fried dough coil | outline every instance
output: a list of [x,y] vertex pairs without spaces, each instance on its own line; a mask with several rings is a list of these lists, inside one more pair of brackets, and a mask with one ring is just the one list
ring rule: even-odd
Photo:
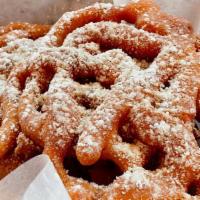
[[50,27],[50,25],[43,25],[24,23],[19,23],[15,22],[17,23],[11,23],[8,25],[0,28],[0,47],[6,46],[8,42],[13,41],[17,40],[15,39],[25,38],[36,39],[43,36],[49,31]]
[[[91,22],[106,21],[111,21],[120,22],[124,20],[132,24],[135,24],[136,27],[141,28],[145,30],[163,35],[179,34],[180,35],[188,34],[192,34],[192,30],[191,25],[188,21],[169,15],[160,11],[159,7],[151,0],[140,0],[134,3],[134,1],[124,6],[120,7],[116,7],[111,4],[96,4],[77,11],[69,12],[65,13],[55,24],[45,38],[46,42],[50,45],[55,46],[61,46],[66,36],[75,29],[84,25]],[[162,22],[165,21],[165,23]]]

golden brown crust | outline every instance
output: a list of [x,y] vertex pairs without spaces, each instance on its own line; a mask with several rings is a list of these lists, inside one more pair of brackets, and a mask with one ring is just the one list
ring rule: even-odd
[[20,133],[17,138],[17,143],[15,148],[10,152],[6,155],[0,159],[0,179],[4,178],[4,177],[15,169],[27,160],[37,155],[41,152],[40,148],[37,146],[29,139],[22,133]]

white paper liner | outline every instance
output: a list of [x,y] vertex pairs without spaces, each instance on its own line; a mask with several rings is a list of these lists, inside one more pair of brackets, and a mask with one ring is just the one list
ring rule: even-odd
[[0,199],[3,200],[71,200],[61,180],[48,156],[44,155],[39,156],[35,157],[19,167],[3,179],[0,183]]
[[[0,199],[3,200],[71,200],[52,163],[47,156],[41,155],[34,158],[22,165],[6,177],[0,182]],[[0,24],[4,23],[8,23],[14,19],[18,20],[25,19],[24,21],[45,23],[49,23],[54,21],[61,16],[62,13],[67,10],[71,10],[78,6],[79,8],[95,2],[95,0],[90,0],[85,3],[85,1],[77,0],[73,1],[69,1],[61,0],[53,1],[55,0],[23,0],[17,1],[18,3],[14,0],[9,0],[10,3],[8,5],[7,0],[0,0],[1,8],[2,8],[0,16]],[[200,0],[156,0],[160,5],[162,9],[169,13],[184,17],[192,22],[195,30],[200,32]],[[131,0],[113,0],[116,5],[120,5],[126,3]],[[17,8],[21,5],[25,12],[23,12]],[[15,17],[11,14],[16,8]],[[38,17],[39,12],[40,16]]]

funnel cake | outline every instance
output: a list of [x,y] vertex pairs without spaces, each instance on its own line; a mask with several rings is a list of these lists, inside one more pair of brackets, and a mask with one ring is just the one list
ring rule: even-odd
[[[5,68],[3,72],[9,71],[5,90],[2,96],[3,122],[1,137],[5,138],[0,149],[1,157],[9,151],[10,143],[5,141],[16,141],[17,136],[11,133],[17,126],[24,135],[41,148],[52,160],[72,199],[156,199],[200,199],[200,150],[194,135],[194,122],[199,110],[198,92],[200,83],[200,64],[197,38],[193,33],[190,24],[186,21],[161,12],[158,6],[150,0],[139,0],[121,7],[115,7],[110,4],[98,4],[76,11],[64,14],[45,36],[35,40],[22,39],[8,43],[5,47],[0,49],[0,61]],[[73,176],[72,171],[80,166],[87,170],[87,175],[90,179],[84,178],[83,174]],[[110,161],[116,166],[110,170],[116,171],[117,177],[109,178],[113,176],[111,171],[104,171],[105,161]],[[16,59],[19,54],[21,58]]]
[[[29,139],[22,133],[20,133],[20,128],[18,124],[16,106],[11,115],[13,117],[6,113],[12,111],[4,104],[3,97],[3,93],[6,87],[6,82],[9,75],[12,69],[13,65],[17,64],[11,59],[14,55],[12,53],[9,57],[4,55],[7,54],[8,56],[11,51],[6,51],[2,48],[1,50],[0,73],[0,121],[1,129],[0,127],[1,137],[1,148],[0,153],[1,151],[0,162],[0,179],[5,176],[17,167],[30,158],[36,155],[40,152],[38,147]],[[11,23],[8,25],[0,28],[0,47],[8,48],[4,46],[6,46],[13,42],[16,42],[17,39],[30,38],[28,39],[34,40],[46,34],[50,27],[49,25],[34,25],[26,23]],[[17,60],[21,60],[18,57]],[[7,59],[6,63],[4,61]]]
[[[0,50],[0,126],[1,124],[0,131],[0,158],[1,177],[6,174],[24,161],[30,158],[28,151],[27,152],[27,159],[23,159],[15,155],[12,152],[19,148],[18,142],[16,142],[16,139],[20,130],[18,123],[17,114],[17,105],[15,99],[14,102],[4,101],[5,96],[7,95],[3,95],[4,90],[5,91],[7,79],[13,67],[17,65],[17,63],[21,60],[25,59],[25,55],[23,58],[21,48],[19,50],[17,40],[21,44],[21,39],[26,38],[30,38],[26,41],[32,42],[36,39],[40,37],[45,35],[48,31],[50,27],[49,25],[40,25],[34,24],[34,25],[26,23],[11,23],[8,25],[0,28],[0,47],[2,47]],[[17,48],[19,52],[14,55]],[[27,137],[25,141],[29,141]],[[33,145],[31,145],[30,145],[31,150]],[[13,46],[10,44],[14,43]],[[27,57],[27,52],[25,53]],[[19,146],[24,146],[23,144]],[[31,144],[31,142],[27,143]]]
[[[73,32],[67,36],[62,47],[57,48],[44,52],[21,66],[11,74],[8,82],[21,88],[25,87],[20,98],[18,113],[20,125],[25,134],[44,148],[44,153],[48,154],[54,163],[72,198],[78,199],[83,195],[87,198],[100,198],[99,194],[103,195],[103,199],[108,199],[112,197],[116,199],[127,199],[131,194],[130,199],[138,198],[142,190],[144,190],[144,197],[159,198],[164,198],[167,193],[171,194],[171,198],[176,198],[187,196],[186,191],[192,176],[199,180],[196,176],[198,169],[198,156],[199,148],[191,131],[195,114],[195,103],[197,92],[196,84],[199,84],[199,63],[186,61],[195,55],[195,49],[191,43],[184,42],[184,48],[181,40],[176,43],[166,38],[137,29],[130,25],[111,22],[99,22],[89,24]],[[106,188],[92,184],[77,178],[69,177],[63,167],[64,158],[70,155],[72,147],[77,139],[76,150],[76,156],[82,165],[92,165],[100,159],[109,159],[116,163],[124,173]],[[88,111],[77,102],[77,87],[82,87],[80,79],[90,79],[95,78],[107,91],[103,99],[97,107],[92,104],[93,98],[90,103],[94,110]],[[140,141],[129,144],[125,143],[117,132],[121,119],[130,117],[129,125],[133,129],[130,133]],[[145,165],[155,150],[163,152],[163,161],[156,172],[149,172],[140,167]],[[141,69],[129,55],[139,59],[154,60],[147,69]],[[189,165],[192,169],[188,170],[188,164],[185,159],[181,158],[189,154],[197,154],[195,159],[190,159],[193,165]],[[99,43],[99,50],[96,45],[92,52],[88,47],[84,50],[83,45]],[[123,50],[114,49],[99,53],[101,46],[108,48],[119,48]],[[135,174],[144,174],[139,184]],[[173,130],[168,137],[165,133],[165,127]],[[174,185],[173,192],[167,186],[168,181]],[[155,187],[160,189],[160,193],[156,194],[151,190]],[[164,86],[170,80],[172,85],[165,90]],[[195,88],[189,94],[185,93],[190,87]],[[182,160],[183,170],[179,165]],[[80,191],[75,190],[78,184]],[[88,99],[86,92],[83,97]],[[192,75],[194,81],[190,84]],[[132,183],[128,184],[130,176]],[[176,87],[179,83],[183,87]],[[181,145],[180,149],[174,148]],[[183,130],[184,136],[180,136]],[[23,81],[20,80],[23,74]]]

